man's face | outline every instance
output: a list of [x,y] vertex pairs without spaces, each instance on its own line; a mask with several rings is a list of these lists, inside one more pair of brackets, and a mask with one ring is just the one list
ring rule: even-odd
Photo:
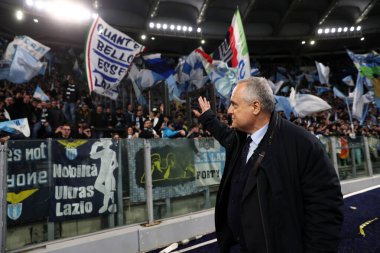
[[253,113],[253,105],[244,100],[245,84],[243,83],[239,83],[234,90],[232,94],[230,108],[229,106],[228,112],[232,118],[232,127],[236,129],[240,130],[244,132],[250,132],[249,130],[253,128],[255,121],[256,116]]
[[148,128],[148,129],[152,127],[152,122],[150,121],[146,121],[144,124],[144,128]]

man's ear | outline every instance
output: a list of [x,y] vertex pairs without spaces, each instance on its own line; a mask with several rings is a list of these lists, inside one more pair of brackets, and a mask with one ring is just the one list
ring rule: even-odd
[[251,104],[252,112],[256,117],[260,112],[261,110],[261,103],[259,101],[256,100]]

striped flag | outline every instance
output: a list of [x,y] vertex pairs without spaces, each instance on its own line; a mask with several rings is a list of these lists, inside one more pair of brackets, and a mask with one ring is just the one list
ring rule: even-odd
[[242,22],[239,10],[236,10],[229,28],[226,37],[222,43],[214,53],[213,55],[213,59],[222,61],[227,63],[229,67],[238,68],[238,80],[248,79],[251,75],[251,69],[248,49],[246,39]]

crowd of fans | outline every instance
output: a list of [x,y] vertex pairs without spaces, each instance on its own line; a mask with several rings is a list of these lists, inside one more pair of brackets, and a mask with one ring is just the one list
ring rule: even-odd
[[[154,104],[149,112],[147,107],[129,101],[122,105],[112,102],[104,103],[98,95],[89,93],[83,77],[74,77],[73,73],[63,75],[58,68],[54,68],[49,74],[32,79],[29,83],[21,85],[14,85],[5,80],[0,80],[0,121],[5,121],[10,119],[27,118],[29,123],[31,134],[30,138],[36,139],[45,138],[101,138],[105,137],[120,138],[197,138],[210,136],[195,119],[190,123],[186,117],[185,106],[172,103],[170,110],[165,110],[163,103]],[[332,109],[301,118],[292,114],[289,120],[298,125],[307,129],[317,136],[362,136],[371,136],[379,139],[380,129],[380,119],[379,110],[374,104],[370,104],[366,118],[362,125],[356,120],[351,123],[346,105],[341,99],[334,97],[332,91],[327,91],[319,96],[331,105]],[[45,102],[31,97],[38,83],[51,99]],[[217,109],[217,116],[223,122],[229,125],[231,120],[225,107],[220,105]],[[260,66],[262,75],[269,78],[276,66],[269,64]],[[11,138],[21,138],[21,135],[12,135],[1,131],[0,136],[2,142]],[[297,71],[295,66],[287,66],[290,75],[296,75]],[[307,85],[312,95],[316,93],[312,86]],[[283,91],[281,95],[287,96],[290,91]],[[331,80],[337,79],[338,74],[334,74]],[[164,111],[170,111],[170,115],[166,115]],[[340,68],[347,72],[347,68]],[[283,112],[278,112],[283,116]]]

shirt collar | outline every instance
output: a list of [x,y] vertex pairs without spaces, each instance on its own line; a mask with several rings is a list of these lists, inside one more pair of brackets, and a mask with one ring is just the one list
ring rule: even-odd
[[264,126],[254,133],[250,135],[247,135],[247,137],[250,136],[252,140],[252,142],[256,144],[257,145],[258,145],[264,136],[268,129],[269,125],[268,123],[264,125]]

